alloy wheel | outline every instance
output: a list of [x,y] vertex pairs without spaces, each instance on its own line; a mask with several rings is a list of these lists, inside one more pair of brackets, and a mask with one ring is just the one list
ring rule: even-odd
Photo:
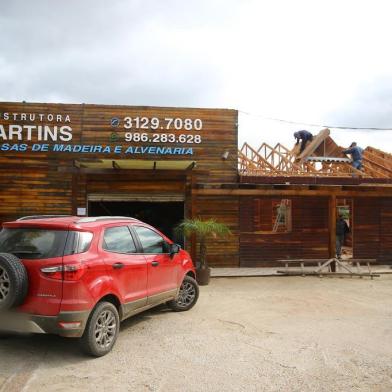
[[0,266],[0,302],[4,302],[7,297],[9,293],[10,289],[10,280],[8,274],[6,270]]
[[181,286],[179,292],[178,298],[177,301],[177,305],[180,307],[186,307],[194,301],[196,295],[196,291],[194,286],[191,282],[184,281]]
[[94,330],[96,344],[101,348],[105,349],[111,345],[116,336],[117,330],[117,323],[116,318],[114,314],[111,310],[103,310],[99,315],[96,322]]

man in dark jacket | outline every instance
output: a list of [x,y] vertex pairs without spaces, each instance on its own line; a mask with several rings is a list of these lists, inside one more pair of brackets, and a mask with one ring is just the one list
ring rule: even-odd
[[339,214],[339,216],[336,222],[336,256],[341,259],[341,255],[342,247],[344,243],[346,235],[350,232],[349,228],[346,222],[343,218],[343,214]]
[[313,134],[306,130],[301,130],[294,133],[294,137],[296,138],[296,144],[298,144],[301,140],[301,145],[299,154],[301,154],[304,150],[308,142],[313,140]]
[[362,158],[363,150],[361,147],[357,146],[357,142],[352,142],[349,148],[343,151],[344,154],[351,154],[352,160],[352,166],[357,169],[360,170],[362,169]]

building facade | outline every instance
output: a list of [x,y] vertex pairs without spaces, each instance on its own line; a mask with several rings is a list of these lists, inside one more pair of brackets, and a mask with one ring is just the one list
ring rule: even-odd
[[[174,236],[173,227],[186,217],[213,218],[228,225],[233,233],[230,238],[212,240],[209,245],[209,261],[212,266],[252,267],[274,265],[278,259],[291,257],[324,258],[334,254],[334,229],[337,207],[341,205],[349,209],[353,230],[351,239],[354,257],[373,257],[385,261],[392,260],[392,192],[388,184],[359,183],[356,179],[344,183],[310,184],[260,178],[256,180],[238,174],[238,114],[237,110],[119,106],[79,104],[0,103],[0,222],[16,219],[21,216],[47,214],[108,215],[133,216],[152,224],[170,237]],[[195,245],[190,242],[184,244],[195,256],[197,251]]]

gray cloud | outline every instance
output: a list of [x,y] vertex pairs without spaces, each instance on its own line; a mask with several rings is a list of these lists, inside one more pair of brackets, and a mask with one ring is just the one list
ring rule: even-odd
[[211,63],[211,59],[203,49],[202,37],[198,38],[197,31],[202,31],[218,13],[220,9],[209,6],[207,1],[202,1],[190,8],[182,1],[66,1],[40,1],[28,2],[16,0],[4,6],[0,18],[0,46],[1,50],[0,65],[0,100],[44,101],[57,97],[63,101],[80,102],[192,106],[200,104],[202,94],[207,104],[214,102],[223,82],[218,68]]
[[352,127],[371,127],[388,128],[392,129],[392,79],[388,76],[378,76],[373,80],[362,83],[357,91],[353,95],[343,108],[336,109],[332,112],[328,113],[326,117],[329,123]]
[[[228,107],[242,109],[260,116],[331,125],[382,127],[391,127],[392,80],[388,74],[392,58],[385,49],[384,42],[390,34],[389,24],[377,22],[378,18],[388,15],[380,8],[361,6],[356,20],[350,25],[351,8],[333,0],[319,9],[316,2],[304,13],[305,2],[301,0],[276,2],[253,0],[36,0],[13,0],[3,2],[0,15],[0,101],[56,102],[193,107]],[[269,132],[270,124],[257,126],[252,124],[240,129],[242,139],[251,139],[251,133]],[[287,125],[288,131],[275,126],[276,142],[286,133],[291,137],[292,129]],[[375,21],[370,31],[364,31],[363,22],[368,20],[370,10]],[[321,28],[323,22],[334,23],[334,30]]]

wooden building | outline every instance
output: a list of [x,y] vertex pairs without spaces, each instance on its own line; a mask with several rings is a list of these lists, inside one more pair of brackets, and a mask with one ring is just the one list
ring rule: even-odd
[[[390,157],[373,150],[375,157],[364,175],[352,177],[348,164],[323,162],[324,174],[310,162],[296,163],[282,145],[274,148],[272,153],[257,151],[249,158],[250,149],[238,151],[237,128],[238,114],[236,110],[93,105],[20,103],[0,102],[0,223],[26,215],[45,214],[115,215],[134,216],[154,225],[171,237],[174,225],[186,217],[213,218],[228,225],[233,234],[230,238],[210,241],[209,247],[209,261],[212,266],[266,266],[274,264],[277,259],[292,257],[323,258],[334,254],[334,227],[337,207],[350,211],[353,253],[357,257],[375,257],[384,262],[392,261],[392,193]],[[323,151],[337,147],[325,139]],[[186,247],[195,254],[195,244],[185,243]],[[272,162],[270,158],[277,154],[281,157]],[[316,149],[311,155],[322,154]]]
[[239,189],[234,192],[240,196],[240,266],[258,266],[275,265],[275,260],[291,258],[319,259],[335,257],[336,240],[335,236],[336,220],[338,214],[343,214],[350,227],[350,233],[347,243],[351,255],[356,259],[373,258],[383,263],[392,263],[392,156],[370,147],[366,148],[363,155],[363,170],[359,171],[352,167],[351,162],[329,135],[331,131],[324,129],[310,142],[301,155],[279,144],[272,148],[264,143],[256,150],[245,143],[239,153],[240,182]]

